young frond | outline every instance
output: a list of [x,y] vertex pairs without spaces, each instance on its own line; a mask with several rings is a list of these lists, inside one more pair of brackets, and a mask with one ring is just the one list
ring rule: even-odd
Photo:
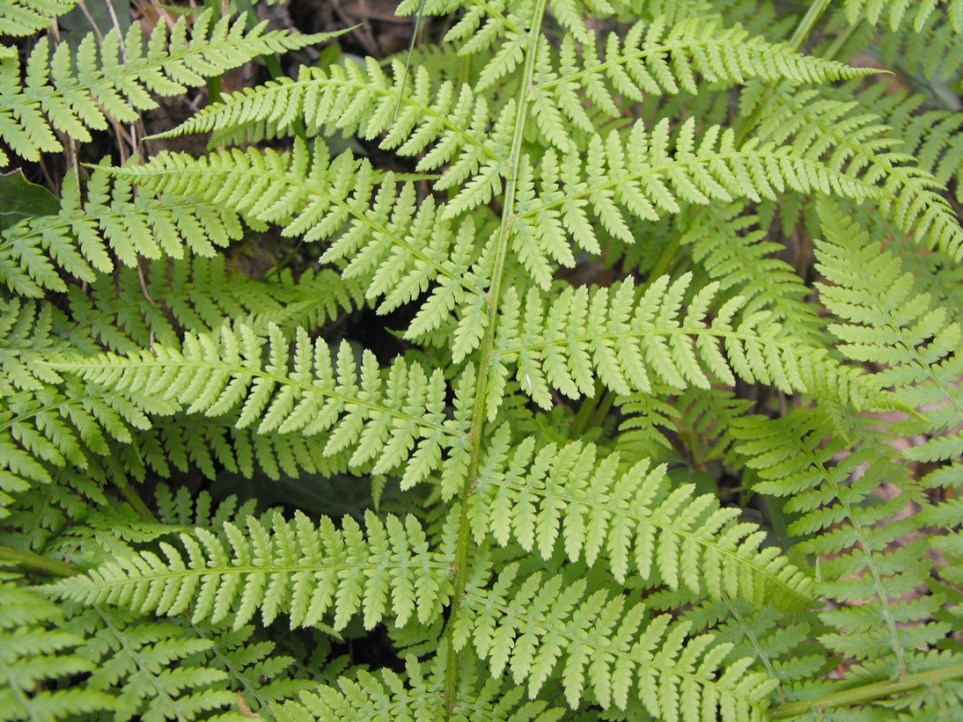
[[82,142],[91,141],[90,130],[106,130],[108,119],[123,123],[136,122],[143,111],[158,106],[152,95],[176,96],[260,55],[277,53],[324,41],[332,35],[299,36],[283,31],[266,31],[266,22],[248,30],[246,16],[233,20],[225,17],[214,24],[214,12],[211,8],[196,17],[190,27],[182,16],[169,32],[166,23],[158,23],[145,44],[140,23],[133,23],[125,38],[112,29],[99,47],[93,34],[86,35],[75,51],[66,42],[59,45],[51,56],[48,38],[42,36],[28,56],[23,84],[19,59],[15,57],[0,61],[0,136],[16,154],[28,161],[38,161],[42,152],[59,152],[63,147],[55,131]]
[[743,84],[754,78],[772,81],[785,79],[800,83],[823,83],[873,72],[797,53],[785,45],[769,43],[740,26],[721,28],[719,18],[694,16],[671,23],[665,16],[633,25],[623,37],[613,31],[605,40],[603,53],[599,52],[594,33],[586,33],[583,38],[565,34],[557,52],[547,42],[540,45],[535,71],[535,86],[531,101],[534,121],[547,140],[562,153],[577,150],[572,131],[594,134],[595,126],[586,109],[587,101],[609,118],[618,118],[624,113],[620,105],[626,102],[642,102],[647,96],[688,92],[696,95],[699,84],[698,76],[714,84]]
[[84,714],[106,713],[114,710],[116,705],[111,695],[87,687],[70,685],[71,677],[93,671],[94,665],[78,650],[85,643],[83,638],[57,627],[63,622],[63,611],[41,595],[18,585],[6,573],[0,585],[0,680],[0,720],[15,722],[30,720],[54,720],[74,718]]
[[381,518],[368,511],[364,531],[352,517],[343,518],[340,529],[327,517],[316,526],[299,511],[291,522],[275,513],[270,527],[249,516],[243,527],[225,521],[222,536],[202,527],[177,536],[183,550],[165,542],[160,543],[162,557],[152,551],[130,552],[86,573],[49,585],[51,593],[86,604],[110,604],[136,611],[176,616],[190,610],[192,623],[230,621],[233,629],[240,629],[258,613],[266,626],[281,614],[287,615],[291,628],[322,625],[331,614],[333,629],[342,630],[357,613],[368,630],[385,620],[402,627],[411,619],[426,625],[439,615],[451,592],[451,562],[448,552],[430,551],[423,527],[411,516]]
[[152,351],[143,351],[124,357],[109,354],[87,358],[66,359],[52,366],[63,372],[68,371],[141,404],[149,401],[212,417],[238,412],[235,424],[240,430],[250,426],[260,434],[297,432],[307,437],[325,433],[324,456],[331,456],[351,448],[350,466],[368,468],[376,475],[404,469],[403,485],[416,485],[445,464],[447,474],[460,466],[457,452],[442,462],[442,452],[459,446],[466,430],[460,422],[449,419],[446,412],[447,385],[440,370],[428,376],[420,365],[397,361],[384,373],[372,353],[365,350],[359,365],[352,347],[344,341],[334,354],[324,339],[311,340],[303,329],[298,329],[292,357],[287,340],[276,325],[269,325],[267,342],[249,326],[238,322],[233,329],[225,324],[218,334],[186,334],[182,348],[155,345]]
[[650,392],[653,384],[664,384],[677,389],[710,388],[712,379],[734,386],[736,377],[750,383],[770,384],[788,393],[800,391],[859,405],[888,403],[857,369],[841,366],[824,352],[786,334],[768,311],[759,311],[734,324],[732,318],[743,302],[738,296],[721,305],[710,322],[707,317],[719,284],[707,284],[690,300],[684,318],[681,312],[691,273],[672,281],[663,275],[640,293],[631,279],[598,289],[566,287],[546,311],[538,289],[530,289],[523,304],[514,288],[508,288],[502,304],[492,385],[488,402],[490,419],[498,406],[512,364],[521,389],[543,408],[552,408],[551,388],[572,399],[593,395],[596,379],[617,394],[627,395],[635,391]]
[[63,185],[59,215],[36,216],[4,230],[0,242],[0,282],[19,296],[42,297],[45,291],[64,292],[68,289],[61,272],[90,284],[114,269],[114,257],[125,267],[137,267],[138,259],[183,258],[186,249],[199,256],[214,256],[217,248],[225,246],[242,235],[242,227],[236,213],[229,208],[172,194],[159,197],[144,193],[136,193],[127,178],[114,176],[104,165],[94,171],[86,185],[86,201],[82,197],[77,177],[68,172]]
[[599,231],[629,246],[635,242],[626,217],[652,222],[664,216],[681,213],[684,204],[704,205],[744,198],[759,202],[789,190],[805,193],[819,192],[861,199],[874,196],[877,190],[860,178],[855,178],[823,162],[800,143],[799,147],[750,139],[738,148],[734,131],[717,126],[706,127],[697,141],[695,119],[690,117],[682,124],[673,140],[667,118],[649,129],[639,120],[626,132],[612,131],[605,137],[592,135],[586,152],[558,154],[550,148],[538,162],[523,154],[519,174],[515,219],[512,227],[513,249],[538,285],[547,288],[551,279],[550,259],[566,267],[575,265],[569,237],[577,248],[596,255],[601,251]]
[[198,198],[251,220],[281,225],[284,234],[312,241],[335,239],[320,259],[344,268],[341,274],[346,281],[364,285],[366,298],[383,314],[420,298],[429,288],[433,289],[408,329],[406,338],[419,339],[447,322],[457,324],[454,358],[459,362],[479,344],[487,322],[483,301],[488,284],[485,271],[479,264],[474,222],[467,218],[456,226],[431,196],[419,202],[414,184],[397,180],[393,173],[376,174],[367,160],[358,160],[346,152],[331,161],[325,144],[317,142],[312,150],[299,141],[291,154],[257,150],[222,152],[197,160],[185,154],[162,154],[143,166],[130,166],[117,172],[140,187],[163,193]]
[[590,444],[575,442],[559,446],[551,443],[538,449],[531,436],[512,449],[507,426],[496,432],[478,474],[478,481],[466,508],[476,541],[480,545],[490,533],[502,547],[515,540],[527,552],[535,551],[545,560],[551,559],[559,545],[572,563],[583,559],[591,567],[602,557],[617,581],[624,582],[629,574],[638,574],[645,586],[683,587],[700,596],[744,599],[759,607],[768,601],[784,607],[804,607],[811,598],[812,582],[773,547],[761,548],[766,535],[753,524],[736,523],[740,510],[720,508],[713,495],[694,495],[693,485],[672,486],[664,465],[654,467],[646,460],[626,468],[617,453],[605,455]]
[[525,576],[514,562],[503,569],[494,580],[489,579],[490,567],[486,565],[469,581],[462,613],[454,630],[457,648],[471,643],[480,657],[488,661],[495,678],[509,672],[517,685],[526,684],[532,699],[552,677],[560,681],[568,705],[576,710],[583,700],[591,700],[606,708],[624,709],[639,701],[648,714],[658,719],[676,719],[688,722],[720,718],[726,722],[761,721],[774,682],[761,673],[748,671],[750,659],[726,661],[732,645],[715,643],[711,633],[689,637],[689,623],[673,623],[669,614],[649,618],[642,603],[634,603],[625,596],[590,587],[585,578],[573,580],[540,572]]

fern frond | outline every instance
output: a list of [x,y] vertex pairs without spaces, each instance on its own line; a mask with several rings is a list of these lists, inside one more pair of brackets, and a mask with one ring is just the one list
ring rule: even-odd
[[[28,57],[23,85],[19,59],[15,57],[0,61],[0,136],[20,158],[37,162],[43,153],[63,150],[55,131],[82,142],[91,141],[90,131],[106,129],[108,119],[126,123],[138,120],[141,112],[158,106],[150,94],[165,96],[178,95],[258,56],[295,49],[326,40],[333,35],[299,36],[283,31],[266,31],[266,21],[249,30],[245,16],[233,21],[226,17],[213,24],[214,10],[207,10],[196,17],[188,30],[186,19],[182,17],[169,32],[166,23],[158,23],[145,45],[140,24],[134,22],[123,40],[115,29],[107,33],[99,49],[93,33],[84,37],[75,53],[68,43],[61,43],[51,56],[48,39],[42,36]],[[121,46],[127,59],[121,61]]]
[[514,108],[510,101],[496,112],[482,94],[477,94],[468,86],[445,81],[434,88],[430,74],[423,68],[409,68],[407,83],[404,65],[397,61],[392,63],[390,75],[371,57],[363,67],[352,62],[326,69],[303,67],[297,79],[283,78],[258,88],[256,92],[241,91],[197,114],[167,135],[215,131],[217,140],[256,140],[268,136],[292,133],[295,123],[304,123],[307,135],[333,135],[336,131],[368,140],[384,135],[379,145],[404,157],[418,157],[416,171],[426,173],[448,166],[432,184],[436,191],[454,190],[465,194],[463,184],[471,177],[475,185],[487,189],[487,196],[469,203],[466,196],[457,209],[466,211],[500,192],[510,148]]
[[126,267],[136,267],[139,259],[182,258],[186,249],[199,256],[213,256],[216,250],[241,237],[242,227],[236,213],[232,209],[171,194],[160,198],[141,193],[135,194],[129,180],[112,176],[106,165],[100,165],[85,186],[87,198],[83,200],[77,177],[68,172],[63,184],[60,213],[55,216],[37,216],[4,230],[0,244],[0,281],[19,296],[41,297],[45,290],[64,292],[68,289],[60,271],[89,284],[114,269],[114,257]]
[[761,310],[768,310],[790,335],[813,344],[820,341],[821,320],[804,300],[811,292],[792,266],[776,256],[785,250],[785,245],[769,240],[768,225],[760,213],[751,213],[742,202],[697,214],[680,230],[679,244],[691,248],[691,256],[704,270],[709,279],[718,283],[721,298],[727,299],[737,294],[744,301],[737,317],[745,318]]
[[687,273],[673,282],[666,275],[654,281],[641,295],[631,279],[591,292],[585,287],[565,289],[546,311],[537,289],[530,289],[523,306],[515,289],[508,289],[502,304],[492,385],[488,402],[490,419],[498,405],[511,364],[516,366],[516,377],[523,391],[544,408],[552,407],[551,388],[571,398],[593,394],[596,378],[615,393],[649,392],[655,382],[678,389],[710,387],[710,376],[732,386],[737,376],[748,382],[768,383],[788,393],[799,391],[822,395],[858,405],[885,403],[857,371],[832,361],[825,353],[787,336],[767,311],[759,311],[734,326],[731,319],[742,302],[738,296],[722,305],[711,322],[705,319],[719,284],[705,285],[690,302],[684,319],[679,316],[691,275]]
[[58,17],[67,14],[77,4],[77,0],[6,0],[0,8],[0,35],[12,37],[26,37],[46,28]]
[[695,495],[693,485],[671,486],[664,467],[642,461],[626,469],[618,454],[600,454],[592,444],[549,444],[537,449],[531,436],[512,450],[508,428],[503,426],[494,435],[478,474],[475,491],[468,501],[467,511],[476,542],[480,545],[490,533],[502,547],[515,540],[526,552],[536,551],[545,560],[551,559],[560,545],[571,563],[583,558],[590,567],[603,557],[616,580],[623,583],[629,574],[638,574],[645,586],[685,587],[698,596],[743,598],[759,607],[767,600],[781,606],[802,607],[811,599],[812,582],[773,548],[761,549],[765,534],[752,524],[737,524],[738,509],[722,509],[711,495]]
[[159,192],[198,197],[254,220],[282,225],[285,235],[303,237],[307,242],[337,237],[320,260],[345,266],[342,276],[348,281],[364,283],[368,300],[382,299],[376,310],[384,314],[417,299],[432,286],[432,292],[410,325],[406,337],[413,340],[428,334],[450,319],[456,323],[454,357],[459,362],[479,344],[487,322],[483,301],[488,282],[484,267],[480,265],[473,220],[465,219],[456,230],[442,208],[430,197],[419,203],[413,183],[398,183],[390,172],[379,179],[368,161],[358,161],[347,152],[330,161],[326,145],[317,142],[312,152],[299,141],[290,155],[258,150],[223,152],[198,159],[185,155],[162,154],[147,164],[115,171],[140,186]]
[[[803,552],[824,555],[817,591],[845,606],[823,612],[820,617],[840,632],[821,637],[824,644],[847,657],[871,659],[890,655],[893,671],[905,673],[908,650],[938,642],[949,628],[931,617],[941,604],[938,595],[902,596],[925,587],[931,564],[925,557],[926,540],[905,541],[890,549],[891,544],[918,527],[911,517],[895,518],[908,504],[922,502],[919,487],[903,480],[899,469],[879,443],[865,443],[834,463],[837,453],[849,446],[837,433],[824,414],[801,408],[778,420],[749,416],[737,423],[734,433],[741,442],[737,449],[762,480],[753,487],[760,493],[789,498],[783,509],[799,516],[788,528],[790,535],[810,537],[797,546]],[[883,482],[898,484],[902,494],[867,504]]]
[[[829,283],[816,284],[825,305],[843,322],[829,325],[829,330],[842,342],[838,349],[848,357],[861,361],[874,360],[890,367],[875,374],[881,386],[890,386],[903,395],[906,403],[919,405],[948,400],[954,405],[957,417],[963,419],[963,398],[955,386],[961,370],[957,357],[962,350],[960,326],[943,307],[932,307],[929,294],[914,294],[915,281],[912,274],[903,271],[899,259],[891,253],[882,250],[880,242],[870,242],[869,235],[827,200],[818,206],[827,240],[816,242],[817,268]],[[930,393],[924,393],[920,385],[924,380],[937,387]]]
[[367,630],[387,619],[399,627],[414,619],[426,624],[439,615],[451,592],[451,551],[430,551],[424,531],[413,516],[380,518],[368,511],[365,531],[350,517],[343,518],[340,529],[327,517],[317,527],[299,511],[291,522],[275,514],[270,529],[253,517],[247,517],[245,530],[227,521],[223,526],[224,538],[203,528],[177,535],[184,552],[167,542],[159,544],[164,558],[148,550],[116,559],[79,576],[66,579],[48,587],[56,595],[88,604],[112,604],[143,613],[152,612],[174,616],[191,609],[192,621],[216,623],[229,618],[234,629],[242,628],[259,612],[265,626],[282,614],[288,615],[291,627],[318,626],[329,613],[333,613],[333,628],[340,631],[359,612]]
[[[884,20],[889,24],[891,30],[896,30],[906,21],[911,21],[915,32],[921,31],[940,5],[946,6],[946,16],[944,21],[948,19],[956,33],[963,33],[963,0],[887,0],[845,0],[845,10],[848,21],[854,24],[863,19],[874,25]],[[944,19],[943,13],[937,13],[938,17]]]
[[147,720],[181,719],[190,720],[201,718],[210,710],[230,708],[236,701],[236,695],[226,689],[227,674],[221,670],[207,668],[198,664],[198,656],[209,650],[212,644],[209,640],[185,637],[183,626],[174,623],[145,621],[125,611],[92,609],[70,621],[69,627],[84,636],[83,654],[95,664],[90,675],[84,682],[85,688],[105,693],[114,692],[116,699],[115,719],[122,722],[135,718]]
[[721,716],[726,722],[761,720],[774,683],[760,673],[748,671],[749,659],[730,661],[723,667],[732,645],[716,644],[711,634],[688,638],[690,624],[672,622],[668,614],[649,619],[643,604],[630,602],[625,596],[590,587],[584,578],[575,581],[541,572],[521,576],[518,563],[506,566],[493,581],[489,580],[490,568],[484,564],[468,583],[463,610],[454,631],[459,649],[470,642],[481,658],[488,661],[495,678],[509,671],[517,684],[527,684],[529,696],[534,697],[552,676],[559,679],[569,706],[576,709],[583,700],[595,700],[604,708],[624,709],[637,700],[642,703],[643,710],[654,717],[680,719],[689,722]]
[[613,131],[606,136],[592,135],[586,153],[567,153],[560,156],[550,148],[538,162],[526,154],[520,166],[512,247],[537,283],[546,289],[552,276],[549,259],[564,266],[575,265],[569,237],[577,248],[596,255],[601,249],[596,227],[616,240],[631,245],[635,242],[626,217],[650,221],[681,212],[684,204],[705,205],[745,198],[758,202],[788,190],[806,193],[815,192],[858,198],[873,197],[877,191],[862,179],[851,177],[800,148],[751,139],[738,148],[733,130],[709,126],[697,142],[695,118],[685,120],[673,142],[667,118],[648,131],[640,120],[627,132]]
[[93,689],[70,685],[71,677],[92,671],[94,665],[77,650],[84,644],[83,638],[57,627],[63,620],[63,611],[39,594],[15,584],[6,573],[0,586],[0,673],[4,682],[0,687],[0,719],[7,721],[34,720],[57,720],[85,714],[106,713],[115,709],[115,700],[109,695]]
[[[234,328],[223,326],[219,335],[187,334],[182,350],[161,346],[125,357],[108,354],[98,357],[70,359],[52,365],[119,393],[139,405],[147,399],[169,403],[190,413],[217,417],[238,410],[236,428],[252,427],[260,434],[297,432],[308,437],[331,431],[323,450],[326,457],[353,448],[350,464],[355,468],[374,461],[373,474],[387,473],[406,465],[403,484],[407,487],[423,481],[434,470],[442,466],[442,451],[456,447],[467,432],[463,424],[449,420],[445,407],[447,386],[440,370],[428,377],[421,366],[397,361],[384,374],[371,352],[364,352],[359,370],[352,348],[343,341],[332,364],[332,353],[324,339],[313,341],[299,328],[294,345],[293,363],[289,356],[289,342],[275,325],[269,325],[267,344],[248,326],[238,322]],[[447,468],[456,463],[457,453],[444,462]],[[409,464],[411,454],[420,463]]]
[[769,43],[739,26],[721,28],[719,19],[694,16],[671,23],[664,16],[634,24],[623,37],[613,32],[606,37],[604,54],[600,54],[594,33],[564,35],[557,54],[548,42],[540,45],[535,71],[535,88],[531,98],[533,119],[547,140],[562,152],[577,150],[571,130],[594,135],[596,126],[586,111],[587,100],[605,116],[616,118],[622,115],[621,105],[627,102],[640,102],[651,95],[674,94],[684,91],[697,94],[700,74],[707,82],[723,85],[741,84],[755,78],[773,81],[785,79],[800,83],[819,83],[866,75],[867,71],[797,53],[786,46]]
[[[446,656],[442,649],[427,666],[410,657],[406,658],[404,674],[383,668],[376,673],[360,670],[353,676],[341,676],[335,685],[325,686],[316,691],[302,693],[297,700],[272,706],[273,717],[280,722],[312,722],[319,719],[328,722],[353,722],[360,719],[387,719],[409,722],[440,719],[446,717],[445,682]],[[565,710],[551,706],[543,700],[524,701],[524,689],[492,678],[479,685],[478,672],[463,663],[464,670],[459,676],[458,694],[452,705],[453,720],[485,719],[494,722],[556,722],[564,717]]]
[[626,418],[620,422],[614,447],[627,462],[632,463],[648,458],[660,458],[672,453],[673,444],[669,439],[670,431],[675,435],[678,429],[684,430],[677,438],[690,452],[692,464],[698,468],[712,461],[731,462],[731,449],[734,439],[731,432],[732,424],[751,408],[751,402],[737,397],[734,391],[725,389],[688,389],[680,394],[676,389],[655,386],[651,394],[634,394],[619,399],[619,410]]
[[287,332],[299,327],[312,331],[364,305],[363,289],[357,282],[345,281],[334,269],[306,270],[296,281],[287,270],[270,279],[255,279],[229,268],[221,256],[210,259],[194,257],[180,261],[153,263],[143,277],[135,269],[121,268],[114,277],[100,276],[87,289],[72,285],[68,290],[69,311],[74,324],[69,340],[83,352],[95,353],[103,348],[122,354],[155,344],[178,345],[183,331],[210,333],[217,331],[228,319],[241,319],[259,334],[266,334],[269,323],[274,323]]
[[121,722],[134,718],[148,720],[179,719],[183,720],[204,719],[228,719],[242,698],[251,710],[258,710],[307,688],[308,681],[292,679],[287,673],[293,659],[280,654],[269,656],[275,647],[274,643],[256,640],[250,625],[235,630],[209,626],[192,626],[182,620],[156,621],[142,618],[123,610],[92,607],[81,611],[68,621],[67,628],[84,636],[83,654],[96,665],[84,683],[88,689],[115,693],[115,719]]
[[915,165],[913,158],[894,149],[898,143],[875,115],[864,112],[858,104],[822,98],[812,91],[792,92],[783,87],[777,101],[769,100],[765,106],[765,116],[756,133],[774,144],[789,143],[806,148],[809,158],[824,158],[830,169],[880,186],[880,210],[902,232],[913,235],[919,243],[932,247],[938,247],[957,260],[963,259],[963,230],[955,212],[940,194],[942,186],[931,174]]

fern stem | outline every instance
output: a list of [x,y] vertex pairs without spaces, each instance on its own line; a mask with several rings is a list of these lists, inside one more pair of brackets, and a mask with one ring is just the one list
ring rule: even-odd
[[[812,33],[821,17],[829,5],[831,0],[813,0],[804,14],[787,44],[793,50],[800,51]],[[736,134],[737,146],[741,146],[746,139],[749,133],[756,124],[763,111],[778,85],[778,82],[770,82],[764,95],[759,101],[755,110],[738,128]]]
[[51,559],[27,550],[17,549],[5,546],[0,546],[0,560],[12,562],[18,566],[27,568],[55,576],[68,577],[76,575],[80,570],[67,562]]
[[121,493],[123,497],[143,520],[149,522],[154,522],[158,521],[157,519],[143,500],[125,480],[119,479],[115,481],[115,485]]
[[802,19],[801,19],[788,43],[789,47],[796,51],[800,50],[814,30],[816,25],[823,14],[830,4],[831,0],[813,0]]
[[822,710],[864,703],[912,691],[923,685],[935,685],[945,681],[963,677],[963,664],[954,664],[943,667],[907,675],[895,680],[886,680],[830,694],[819,698],[802,700],[777,707],[770,712],[769,719],[786,719],[815,710]]
[[[486,418],[489,380],[495,354],[496,322],[502,284],[510,239],[510,231],[516,219],[514,206],[524,133],[532,91],[531,84],[542,22],[547,6],[547,0],[536,0],[529,27],[529,36],[518,94],[511,149],[506,169],[506,178],[501,220],[496,239],[496,249],[487,301],[488,324],[479,357],[479,369],[474,392],[474,404],[470,435],[471,441],[471,452],[467,476],[461,496],[463,500],[470,494],[476,480],[482,451]],[[445,700],[447,717],[451,719],[455,710],[459,669],[454,636],[455,622],[464,598],[467,575],[468,556],[471,538],[467,504],[461,505],[455,561],[451,611],[446,632],[447,664],[445,679]]]

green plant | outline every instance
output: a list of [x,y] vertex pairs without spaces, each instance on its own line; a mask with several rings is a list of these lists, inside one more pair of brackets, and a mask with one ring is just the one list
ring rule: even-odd
[[[862,0],[777,3],[760,0],[405,0],[398,14],[419,16],[429,38],[406,62],[324,54],[320,62],[274,80],[223,96],[163,137],[210,133],[206,155],[169,151],[81,166],[77,146],[236,65],[331,39],[270,30],[203,11],[142,37],[140,27],[55,47],[39,32],[74,3],[18,0],[0,8],[0,31],[12,39],[0,56],[0,137],[9,149],[2,162],[65,158],[57,198],[25,202],[0,223],[0,426],[0,563],[0,719],[192,718],[554,720],[959,719],[963,708],[961,476],[961,333],[963,232],[957,218],[961,117],[955,106],[963,61],[963,2]],[[280,261],[262,278],[248,277],[225,257],[270,239],[311,267],[294,273]],[[857,67],[874,53],[901,75]]]

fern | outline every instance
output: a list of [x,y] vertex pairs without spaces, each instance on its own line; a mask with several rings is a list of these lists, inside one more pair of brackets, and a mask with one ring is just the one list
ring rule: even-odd
[[72,688],[67,683],[71,677],[91,670],[93,665],[77,653],[77,647],[83,643],[83,637],[53,628],[64,616],[59,608],[39,595],[16,585],[10,574],[4,574],[0,608],[0,628],[4,632],[0,640],[0,663],[2,667],[4,684],[0,691],[0,699],[3,703],[2,716],[4,720],[57,719],[88,713],[111,711],[115,701],[108,695],[96,690]]
[[258,612],[266,625],[282,612],[289,614],[291,627],[319,625],[327,612],[334,612],[333,629],[343,629],[352,616],[362,611],[365,628],[371,628],[389,616],[401,627],[412,617],[427,625],[450,595],[450,556],[430,553],[423,529],[413,517],[403,520],[390,516],[386,524],[369,514],[365,532],[348,517],[339,531],[329,519],[317,528],[302,514],[289,523],[277,515],[268,529],[251,516],[246,520],[246,532],[226,521],[223,527],[227,543],[203,528],[179,536],[185,552],[165,543],[161,545],[166,561],[151,552],[129,555],[88,574],[63,581],[51,590],[63,596],[90,604],[109,603],[175,616],[191,607],[193,621],[219,622],[231,613],[233,629],[241,628]]
[[[157,106],[150,94],[178,95],[212,77],[261,55],[299,48],[331,36],[292,36],[280,31],[265,31],[264,23],[248,31],[244,18],[232,22],[227,17],[215,22],[212,10],[197,16],[189,33],[183,17],[169,32],[165,23],[158,23],[145,46],[140,25],[134,22],[124,38],[115,30],[110,31],[99,48],[91,34],[74,50],[64,42],[51,55],[48,40],[43,37],[29,55],[21,84],[21,68],[17,56],[0,62],[0,136],[16,154],[27,160],[37,160],[41,154],[63,150],[55,130],[81,142],[90,141],[90,130],[105,130],[108,118],[118,122],[133,122],[146,110]],[[9,161],[4,154],[0,160],[5,166]]]
[[[961,368],[958,73],[963,64],[963,2],[868,0],[791,4],[756,0],[404,0],[397,9],[419,35],[405,59],[307,48],[341,34],[268,30],[251,2],[161,16],[148,38],[139,21],[126,33],[57,35],[69,0],[9,0],[0,11],[0,142],[22,172],[0,182],[0,198],[17,207],[0,226],[0,558],[0,717],[14,719],[243,719],[580,720],[955,719],[963,701],[961,475]],[[172,129],[144,114],[192,90],[193,116]],[[219,77],[263,57],[270,80],[249,72],[231,93]]]

